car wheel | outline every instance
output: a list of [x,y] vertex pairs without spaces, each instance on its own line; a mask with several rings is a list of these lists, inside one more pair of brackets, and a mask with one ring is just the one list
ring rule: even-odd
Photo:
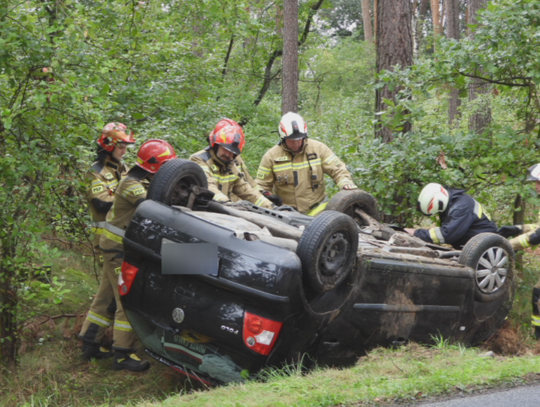
[[166,162],[154,176],[152,180],[147,194],[147,198],[169,205],[173,205],[186,206],[190,193],[190,186],[195,186],[207,188],[207,180],[203,170],[197,163],[183,159],[174,159]]
[[335,211],[345,213],[351,217],[360,225],[364,225],[365,221],[355,212],[355,209],[360,209],[376,220],[379,220],[379,213],[376,199],[370,194],[361,190],[342,190],[331,198],[326,207],[326,211]]
[[324,211],[309,224],[304,231],[298,244],[297,253],[302,263],[303,275],[308,287],[318,293],[326,292],[335,288],[346,279],[355,263],[358,244],[358,234],[355,222],[347,215],[333,211]]
[[459,258],[459,262],[464,265],[472,267],[475,271],[475,300],[482,302],[491,302],[505,296],[512,285],[514,260],[514,252],[508,240],[499,235],[492,233],[482,233],[470,239],[464,247]]

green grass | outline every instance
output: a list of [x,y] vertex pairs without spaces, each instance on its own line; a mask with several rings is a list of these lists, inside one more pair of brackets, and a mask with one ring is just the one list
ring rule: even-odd
[[314,406],[356,405],[360,402],[369,403],[410,402],[416,400],[423,400],[427,397],[445,395],[458,389],[466,391],[479,387],[513,383],[522,383],[526,374],[540,371],[540,357],[530,355],[518,358],[514,357],[498,357],[494,358],[481,356],[484,351],[451,345],[427,348],[416,344],[411,344],[399,350],[377,349],[360,359],[357,365],[348,369],[320,369],[306,375],[294,370],[292,375],[279,373],[269,374],[266,382],[262,383],[253,382],[173,397],[158,403],[141,402],[140,407],[161,406],[188,406],[192,407],[213,406],[233,407],[246,406]]
[[[17,372],[4,372],[0,381],[0,406],[34,406],[189,406],[325,406],[369,404],[408,403],[455,392],[469,392],[487,387],[525,383],[527,374],[540,372],[540,357],[534,355],[540,348],[531,336],[530,320],[532,288],[539,278],[540,256],[530,253],[526,254],[523,261],[524,269],[518,275],[516,301],[510,315],[506,338],[495,338],[480,349],[467,348],[439,336],[434,336],[434,345],[429,347],[412,344],[398,350],[378,349],[361,358],[354,367],[345,369],[315,369],[306,374],[300,367],[291,366],[281,370],[270,369],[262,373],[260,380],[208,390],[189,382],[183,377],[140,352],[140,356],[150,361],[152,366],[149,371],[141,374],[111,371],[111,360],[87,362],[80,358],[80,343],[77,337],[86,311],[90,305],[98,285],[92,259],[74,251],[62,251],[59,257],[42,262],[52,265],[52,274],[46,279],[25,281],[21,283],[34,297],[21,309],[29,318],[23,332],[23,342],[20,354],[20,366]],[[505,356],[481,357],[490,347]],[[52,291],[47,286],[55,279],[64,286]]]

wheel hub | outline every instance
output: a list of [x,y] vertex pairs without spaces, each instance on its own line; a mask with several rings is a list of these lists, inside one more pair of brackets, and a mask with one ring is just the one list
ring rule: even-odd
[[503,286],[506,280],[508,271],[507,267],[508,261],[508,254],[500,247],[492,247],[485,251],[479,259],[476,269],[476,281],[479,289],[483,292],[489,294],[496,292]]
[[349,243],[346,237],[343,233],[334,233],[328,240],[324,248],[320,259],[321,261],[321,273],[325,276],[334,276],[338,271],[347,258],[349,250]]

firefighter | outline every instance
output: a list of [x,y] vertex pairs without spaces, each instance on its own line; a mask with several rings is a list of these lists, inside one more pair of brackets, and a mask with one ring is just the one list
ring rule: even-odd
[[171,145],[162,140],[151,140],[144,143],[138,151],[136,165],[131,168],[125,177],[120,182],[116,191],[116,197],[111,208],[106,217],[106,222],[100,241],[100,246],[104,257],[103,276],[98,291],[89,311],[79,336],[83,341],[82,349],[84,358],[88,360],[92,358],[100,359],[112,356],[112,352],[100,347],[101,341],[104,336],[106,328],[113,324],[113,342],[114,356],[113,369],[118,370],[142,371],[149,368],[149,363],[138,358],[135,353],[136,335],[127,319],[119,298],[118,285],[118,276],[120,272],[123,259],[123,235],[138,205],[145,200],[148,187],[152,176],[158,171],[162,164],[177,157]]
[[127,151],[127,147],[134,144],[135,140],[132,132],[128,130],[124,124],[113,122],[105,126],[100,137],[97,141],[98,146],[97,151],[97,158],[85,175],[85,182],[87,186],[86,196],[90,210],[92,226],[94,253],[99,256],[99,265],[103,264],[99,247],[99,240],[103,231],[103,227],[106,215],[112,205],[114,198],[114,193],[121,179],[127,172],[127,168],[121,160]]
[[285,205],[292,207],[302,213],[314,216],[326,208],[327,199],[324,174],[331,176],[339,188],[345,190],[358,189],[345,165],[324,143],[314,140],[308,140],[307,124],[301,116],[295,113],[289,112],[282,117],[278,130],[281,139],[279,143],[266,152],[261,161],[257,175],[258,189],[266,195],[274,194],[280,197]]
[[[540,244],[540,212],[539,215],[539,223],[507,226],[502,226],[498,231],[499,234],[507,238],[514,237],[508,240],[516,252],[523,249],[536,246]],[[534,328],[534,335],[536,339],[540,339],[540,278],[533,289],[532,298],[532,325]],[[526,181],[535,181],[535,189],[538,195],[540,195],[540,162],[530,167],[527,172],[527,176]]]
[[489,232],[496,233],[497,229],[496,225],[480,203],[460,189],[445,187],[437,183],[430,183],[423,188],[417,200],[417,209],[427,216],[439,213],[440,226],[429,229],[405,229],[410,233],[429,243],[440,244],[449,244],[459,250],[474,236],[481,233]]
[[[240,155],[237,155],[235,159],[233,160],[239,171],[239,177],[244,179],[252,188],[256,188],[256,182],[250,174],[246,164]],[[223,128],[229,126],[235,126],[239,132],[243,132],[242,127],[238,123],[233,120],[226,118],[224,118],[219,121],[214,129],[209,136],[209,143],[212,136],[217,132]],[[232,202],[236,202],[242,200],[232,192],[230,196]],[[281,206],[281,204],[277,202],[276,206]],[[275,198],[279,200],[279,196]]]
[[208,189],[215,193],[213,200],[221,202],[227,202],[232,201],[233,194],[242,200],[247,200],[256,205],[270,209],[275,206],[273,203],[250,185],[245,178],[245,173],[242,172],[235,162],[240,155],[245,144],[245,137],[242,128],[235,122],[229,119],[222,119],[216,126],[209,137],[209,146],[191,156],[190,160],[200,165],[204,171],[206,175],[208,183]]

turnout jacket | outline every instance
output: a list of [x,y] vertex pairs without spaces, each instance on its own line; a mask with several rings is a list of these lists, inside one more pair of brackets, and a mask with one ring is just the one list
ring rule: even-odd
[[429,243],[442,244],[449,244],[458,249],[462,248],[472,237],[478,234],[488,232],[497,233],[497,227],[480,203],[460,189],[450,188],[445,187],[449,194],[449,201],[446,210],[440,214],[441,226],[429,229],[416,229],[414,235]]
[[143,180],[129,175],[122,179],[116,191],[116,196],[111,209],[108,213],[106,218],[107,224],[100,239],[100,246],[104,252],[109,252],[113,251],[122,252],[123,248],[123,234],[130,222],[138,205],[146,199],[147,190],[149,186],[149,180]]
[[[525,224],[521,226],[522,234],[509,240],[512,246],[515,251],[522,250],[540,244],[540,214],[539,212],[538,217],[539,222],[534,224]],[[539,318],[537,326],[540,326],[540,320]]]
[[257,190],[253,188],[245,179],[245,175],[239,168],[235,162],[236,159],[226,164],[221,162],[216,156],[214,150],[210,147],[196,153],[191,156],[190,160],[200,165],[206,174],[209,189],[215,194],[213,199],[220,202],[226,202],[231,200],[233,194],[242,200],[246,200],[258,206],[271,209],[274,205]]
[[326,190],[324,174],[330,175],[341,190],[346,185],[354,185],[351,175],[342,161],[324,143],[311,139],[305,138],[301,152],[295,155],[289,150],[283,142],[271,148],[262,158],[257,175],[258,190],[272,192],[283,199],[283,204],[291,206],[302,213],[306,213],[317,206],[326,199]]
[[127,172],[127,167],[122,163],[118,162],[107,154],[105,159],[94,162],[85,175],[85,182],[87,186],[86,197],[90,211],[92,225],[93,241],[94,247],[98,247],[100,236],[103,232],[103,228],[101,222],[105,221],[106,216],[111,207],[114,200],[114,194],[121,179]]
[[[249,172],[246,164],[241,157],[242,156],[238,156],[232,161],[234,161],[240,172],[239,171],[239,176],[243,178],[252,188],[256,188],[257,185],[255,180],[252,177]],[[230,197],[233,202],[236,202],[241,200],[240,198],[235,195],[236,194],[231,193]]]

